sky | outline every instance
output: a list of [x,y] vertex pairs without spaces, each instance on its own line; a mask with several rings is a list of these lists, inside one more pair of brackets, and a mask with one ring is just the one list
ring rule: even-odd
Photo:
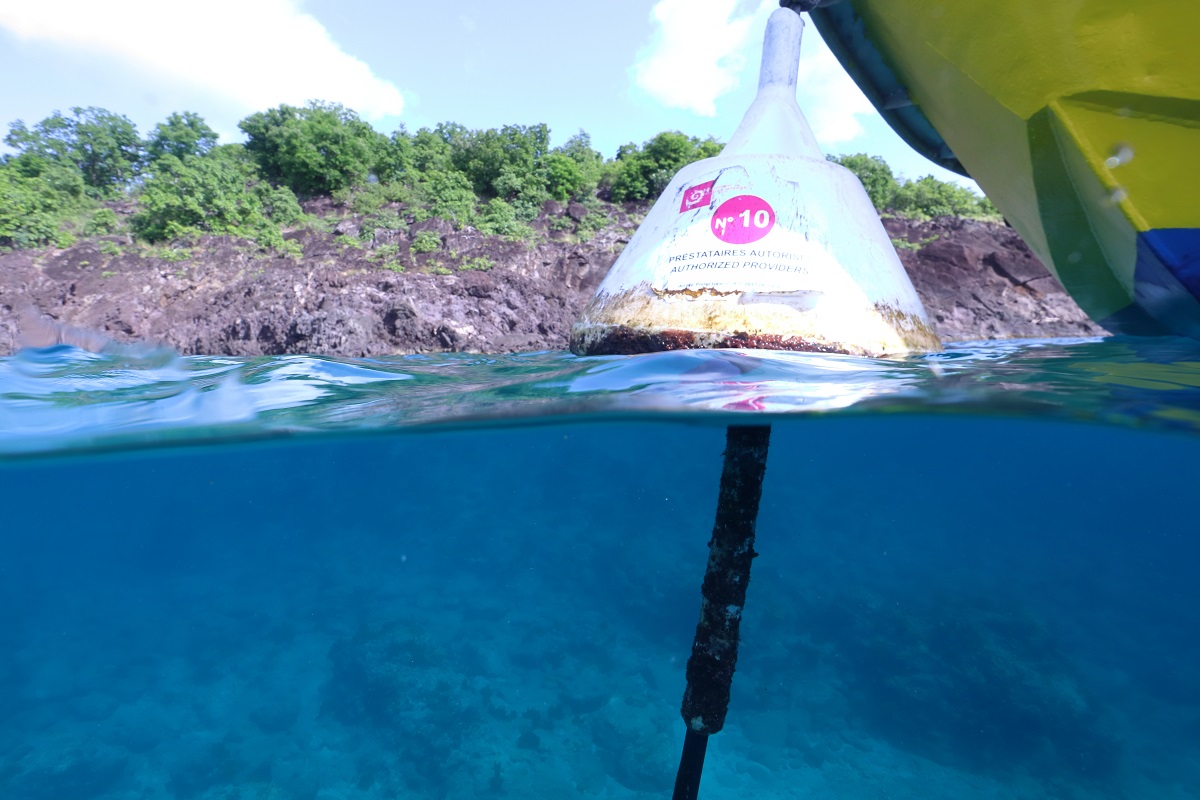
[[[173,111],[196,111],[227,142],[244,140],[236,124],[247,115],[285,103],[299,105],[313,99],[342,103],[386,134],[403,124],[411,131],[447,120],[475,128],[547,123],[555,146],[583,129],[596,149],[611,159],[621,144],[644,142],[665,129],[727,141],[754,96],[765,22],[778,0],[608,0],[603,5],[573,0],[464,0],[442,3],[395,0],[215,0],[187,3],[169,0],[0,0],[0,74],[8,75],[0,101],[0,125],[5,133],[15,119],[30,124],[75,106],[98,106],[129,117],[144,137]],[[845,73],[809,23],[801,52],[799,101],[825,153],[869,153],[883,156],[898,174],[913,179],[927,174],[975,186],[921,157],[894,134]]]

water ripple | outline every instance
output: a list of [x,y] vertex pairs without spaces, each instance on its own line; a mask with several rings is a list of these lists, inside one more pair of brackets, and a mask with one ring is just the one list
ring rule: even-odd
[[0,359],[0,454],[11,455],[267,437],[316,432],[370,432],[449,424],[497,424],[546,420],[566,414],[597,417],[648,415],[715,424],[809,413],[969,413],[1029,415],[1194,432],[1200,431],[1200,342],[1174,338],[1148,339],[1112,338],[957,343],[940,354],[889,360],[834,355],[761,351],[679,351],[635,356],[578,358],[559,351],[508,355],[444,354],[365,359],[298,356],[248,358],[183,356],[160,349],[123,349],[99,354],[64,346],[27,351]]

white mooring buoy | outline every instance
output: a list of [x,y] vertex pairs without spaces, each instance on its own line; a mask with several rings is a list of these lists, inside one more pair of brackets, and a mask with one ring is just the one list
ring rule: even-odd
[[782,7],[773,13],[767,25],[758,95],[721,154],[683,167],[656,202],[571,331],[571,351],[581,355],[644,352],[688,348],[738,347],[831,352],[872,356],[941,350],[941,345],[863,187],[850,171],[826,161],[796,101],[797,75],[803,20],[797,12]]

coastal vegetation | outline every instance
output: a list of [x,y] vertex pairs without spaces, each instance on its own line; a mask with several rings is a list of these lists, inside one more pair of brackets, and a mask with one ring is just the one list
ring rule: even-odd
[[[312,102],[302,107],[283,105],[245,117],[239,125],[246,142],[219,144],[217,134],[194,112],[173,113],[143,138],[127,117],[96,107],[76,107],[30,126],[16,120],[3,140],[10,150],[0,160],[0,249],[67,247],[80,237],[124,235],[151,245],[191,242],[205,236],[230,236],[250,240],[263,248],[288,252],[287,231],[328,225],[320,216],[303,212],[302,202],[327,197],[335,215],[361,217],[360,230],[404,230],[410,225],[439,217],[460,230],[469,226],[485,234],[528,240],[536,236],[531,224],[551,201],[583,207],[568,224],[581,239],[607,224],[613,204],[643,203],[656,198],[681,166],[720,153],[721,142],[666,131],[641,144],[624,144],[610,160],[597,151],[583,130],[554,148],[547,125],[511,125],[479,131],[450,122],[412,132],[402,126],[390,135],[381,134],[351,110],[334,103]],[[879,212],[921,218],[946,215],[999,218],[990,202],[965,188],[927,176],[916,180],[899,179],[881,157],[858,154],[829,157],[858,175]],[[432,238],[416,235],[413,250],[431,249]],[[547,228],[553,233],[567,226],[556,218]]]

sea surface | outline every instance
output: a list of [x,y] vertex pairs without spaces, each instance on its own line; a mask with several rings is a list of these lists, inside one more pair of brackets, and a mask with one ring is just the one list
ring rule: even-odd
[[374,359],[186,357],[150,348],[28,350],[0,360],[0,798],[7,800],[382,800],[386,798],[669,798],[685,729],[679,710],[714,516],[727,425],[771,425],[771,444],[727,726],[710,740],[700,798],[1184,800],[1200,798],[1200,342],[1118,338],[952,344],[944,354],[893,360],[745,351],[695,351],[624,357],[429,355]]

